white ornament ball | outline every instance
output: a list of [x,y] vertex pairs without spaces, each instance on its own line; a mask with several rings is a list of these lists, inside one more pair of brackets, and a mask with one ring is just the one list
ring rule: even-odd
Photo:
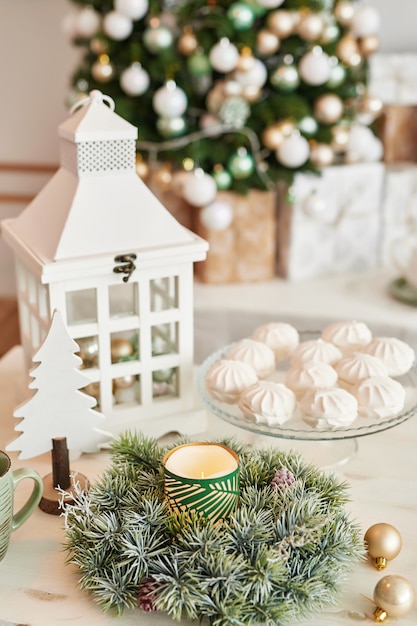
[[353,124],[350,130],[346,148],[346,154],[345,159],[348,163],[363,162],[373,162],[378,161],[382,158],[383,152],[383,144],[373,133],[368,127],[357,124]]
[[141,95],[146,92],[150,84],[150,78],[147,72],[143,68],[140,63],[136,62],[122,72],[120,76],[120,85],[125,93],[130,96],[136,96]]
[[299,75],[306,84],[317,86],[325,83],[329,80],[331,73],[331,66],[329,56],[319,48],[314,48],[313,50],[305,54],[301,59],[298,66]]
[[92,7],[87,6],[80,11],[75,20],[75,31],[78,37],[88,38],[93,37],[97,33],[100,28],[101,22],[101,18],[100,14],[95,11]]
[[198,169],[193,172],[190,172],[184,180],[182,189],[183,197],[191,205],[200,207],[205,206],[214,201],[217,193],[217,186],[214,178],[200,169]]
[[112,39],[117,41],[121,41],[129,37],[133,29],[133,24],[130,18],[117,11],[111,11],[104,16],[103,23],[103,29],[106,35]]
[[228,203],[221,201],[215,201],[201,209],[200,220],[204,227],[208,229],[208,230],[219,231],[227,229],[231,224],[233,220],[233,209]]
[[209,59],[212,66],[218,72],[226,73],[235,69],[239,60],[239,52],[235,45],[230,42],[227,38],[222,38],[219,42],[212,47],[209,53]]
[[153,97],[153,107],[156,113],[165,118],[182,116],[186,110],[187,106],[187,97],[184,91],[176,85],[174,81],[168,81],[165,85],[156,91]]
[[351,26],[352,33],[357,37],[364,37],[378,34],[381,23],[380,13],[373,6],[367,5],[363,5],[356,9],[352,17]]
[[134,20],[139,20],[147,14],[149,7],[149,0],[115,0],[115,10]]
[[288,137],[284,138],[276,152],[276,157],[281,164],[289,168],[296,168],[301,166],[309,159],[310,151],[309,143],[301,134],[293,133]]
[[280,6],[284,3],[284,0],[257,0],[257,4],[265,8],[272,9],[276,8]]
[[235,79],[242,87],[252,87],[261,88],[265,83],[268,77],[268,73],[266,67],[264,63],[257,58],[250,69],[246,71],[237,71],[233,74]]

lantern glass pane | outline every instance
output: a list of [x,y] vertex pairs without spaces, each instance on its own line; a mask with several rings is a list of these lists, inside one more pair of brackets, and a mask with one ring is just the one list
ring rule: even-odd
[[139,360],[138,330],[127,331],[116,333],[112,333],[110,337],[111,363],[117,363],[135,360]]
[[141,405],[141,396],[140,375],[128,374],[126,375],[114,377],[112,381],[113,397],[113,401],[115,405]]
[[43,320],[49,319],[49,305],[48,290],[45,285],[39,284],[38,287],[38,309],[39,315]]
[[153,383],[152,387],[152,391],[154,402],[168,397],[172,398],[178,396],[178,382],[177,368],[173,367],[168,367],[163,369],[155,370],[152,373],[152,379]]
[[69,325],[74,325],[97,322],[97,297],[95,288],[90,288],[74,291],[70,291],[66,293],[67,320]]
[[76,341],[79,347],[79,355],[83,361],[82,368],[86,369],[100,366],[99,365],[99,344],[97,336],[91,336],[89,337],[84,337],[76,339]]
[[155,325],[151,327],[152,345],[152,355],[177,354],[178,352],[178,322],[170,322],[168,323]]
[[38,283],[33,275],[28,273],[27,280],[27,295],[29,303],[34,304],[38,303],[37,302],[37,287]]
[[131,283],[126,283],[110,285],[109,290],[109,302],[110,318],[119,318],[138,314],[138,287],[137,283],[133,282]]
[[152,312],[172,309],[178,307],[178,276],[170,276],[168,277],[157,278],[150,281],[150,294],[151,310]]

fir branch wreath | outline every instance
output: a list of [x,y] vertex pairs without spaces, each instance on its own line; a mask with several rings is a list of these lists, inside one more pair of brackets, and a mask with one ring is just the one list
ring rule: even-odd
[[355,565],[365,557],[362,532],[347,514],[348,486],[330,474],[306,463],[299,454],[270,449],[257,449],[230,439],[220,440],[239,455],[241,490],[239,505],[232,517],[217,524],[201,516],[171,513],[164,498],[162,457],[172,446],[160,447],[156,441],[139,433],[127,432],[111,444],[111,465],[87,493],[77,489],[74,505],[62,505],[65,522],[65,547],[69,562],[76,564],[80,574],[79,586],[90,593],[103,610],[120,615],[127,609],[138,607],[144,611],[164,611],[173,619],[207,620],[213,626],[251,626],[257,624],[280,626],[293,619],[313,614],[335,604],[343,583]]

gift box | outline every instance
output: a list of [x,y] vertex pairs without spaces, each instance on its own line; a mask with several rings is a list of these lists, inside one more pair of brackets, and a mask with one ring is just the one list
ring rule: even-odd
[[381,207],[385,167],[383,163],[363,163],[349,165],[331,166],[323,169],[320,175],[297,173],[290,187],[283,185],[279,185],[277,220],[277,262],[276,267],[278,276],[291,280],[299,280],[352,271],[362,271],[375,267],[379,264],[381,230]]
[[378,121],[378,134],[383,144],[384,152],[384,159],[385,163],[411,162],[417,162],[417,105],[390,104],[384,106],[383,114]]
[[417,239],[417,164],[410,163],[388,165],[386,169],[385,190],[382,206],[382,218],[381,261],[384,266],[401,273],[401,265],[406,261],[412,247],[416,245]]
[[406,105],[417,104],[417,53],[393,53],[389,54],[377,53],[369,57],[369,73],[368,90],[373,96],[378,97],[386,104],[401,104]]
[[203,282],[217,284],[264,281],[272,279],[275,274],[276,222],[276,192],[252,189],[246,196],[227,191],[219,192],[215,200],[229,204],[232,210],[232,221],[228,227],[220,230],[213,230],[206,227],[201,218],[203,209],[195,208],[194,213],[195,220],[193,230],[209,243],[209,251],[206,260],[195,266],[196,277]]

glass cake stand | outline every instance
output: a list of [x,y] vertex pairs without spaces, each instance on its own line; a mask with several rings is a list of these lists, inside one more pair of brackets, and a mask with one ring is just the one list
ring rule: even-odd
[[[281,426],[270,426],[251,421],[244,417],[237,404],[222,403],[214,398],[206,388],[206,375],[209,368],[216,362],[224,357],[228,350],[234,344],[229,344],[212,354],[203,362],[198,371],[197,384],[198,393],[206,406],[213,414],[230,424],[256,435],[277,438],[281,440],[280,445],[284,448],[298,451],[311,462],[321,467],[332,467],[346,463],[354,457],[358,449],[358,438],[371,435],[394,427],[409,419],[417,412],[417,364],[406,374],[395,379],[403,385],[406,392],[405,406],[401,412],[393,416],[379,419],[359,417],[348,427],[329,430],[315,429],[307,425],[301,418],[298,409],[291,419]],[[284,382],[285,374],[289,366],[289,358],[278,363],[275,372],[267,379],[276,382]],[[299,334],[302,341],[319,337],[319,332],[306,332]]]

